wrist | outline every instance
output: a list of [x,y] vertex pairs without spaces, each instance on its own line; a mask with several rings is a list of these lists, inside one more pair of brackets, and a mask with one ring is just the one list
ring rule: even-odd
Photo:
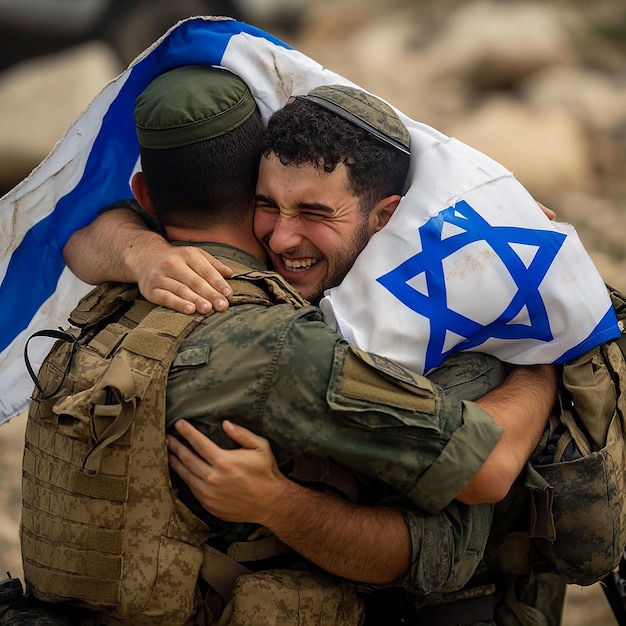
[[140,283],[146,268],[152,266],[151,257],[155,252],[168,253],[170,245],[161,235],[155,232],[146,230],[142,228],[138,230],[136,236],[129,239],[128,245],[124,249],[122,255],[123,265],[126,281],[129,282]]
[[294,516],[299,508],[299,503],[301,499],[301,493],[305,488],[292,481],[281,474],[272,483],[265,496],[259,504],[254,522],[260,524],[279,536],[283,527],[293,524]]

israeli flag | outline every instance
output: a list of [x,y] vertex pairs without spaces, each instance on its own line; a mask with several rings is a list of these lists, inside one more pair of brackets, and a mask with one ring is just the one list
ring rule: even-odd
[[321,306],[328,324],[341,332],[351,344],[370,352],[382,354],[421,374],[437,368],[450,353],[464,350],[485,352],[513,364],[563,363],[621,334],[603,281],[571,225],[550,221],[524,187],[504,167],[471,147],[408,121],[412,142],[411,185],[388,224],[372,238],[340,286],[327,291]]
[[[462,327],[451,324],[448,330],[475,344],[477,335],[469,333],[501,321],[495,339],[487,336],[473,347],[485,350],[507,344],[511,354],[528,352],[527,343],[557,346],[542,353],[543,360],[563,359],[565,350],[574,355],[619,333],[601,280],[574,233],[535,215],[528,223],[517,201],[520,196],[531,202],[519,184],[492,161],[428,127],[401,115],[412,133],[415,180],[390,225],[389,239],[406,215],[412,225],[403,256],[394,245],[384,244],[379,232],[345,283],[328,295],[327,307],[349,338],[358,342],[386,328],[382,347],[400,335],[414,339],[413,333],[439,333],[442,329],[430,323],[435,316],[425,300],[469,321]],[[108,84],[69,128],[47,158],[31,174],[0,201],[0,424],[25,409],[33,387],[25,367],[23,353],[27,338],[38,329],[66,326],[68,313],[90,287],[74,277],[64,264],[61,251],[72,233],[91,222],[102,208],[132,196],[129,182],[138,160],[139,150],[134,127],[134,100],[157,75],[183,65],[202,64],[222,66],[240,75],[253,92],[265,121],[293,95],[305,93],[321,84],[353,84],[257,28],[226,18],[196,17],[180,22],[134,61],[116,80]],[[490,262],[489,275],[446,268],[442,250],[449,250],[449,229],[442,226],[445,220],[454,228],[453,214],[466,216],[469,237],[480,241],[476,229],[479,220],[498,235],[500,245],[509,236],[504,229],[537,235],[531,246],[541,241],[540,266],[522,251],[516,264],[499,244],[490,254],[502,256],[502,267],[511,268],[510,279],[502,278],[501,283],[508,286],[512,305],[493,282],[497,263]],[[508,325],[535,327],[535,300],[551,311],[547,331],[539,337],[500,337],[507,312],[524,303]],[[363,312],[353,315],[346,303],[369,297],[372,292],[380,299],[371,300],[370,328],[357,331]],[[437,236],[443,245],[424,285],[420,286],[420,251],[430,254]],[[481,316],[466,311],[456,290],[459,283],[480,305]],[[43,342],[30,343],[28,356],[36,370],[50,347]],[[520,250],[528,241],[517,241],[511,234],[512,249]],[[432,350],[427,341],[417,341],[415,350]],[[393,310],[379,298],[382,292],[389,302],[398,301]],[[451,345],[449,336],[438,349],[443,354]],[[550,262],[545,266],[547,239],[550,244]],[[508,179],[499,194],[490,185],[500,188],[502,178]],[[478,254],[472,257],[487,262],[487,256]],[[399,315],[402,308],[409,312],[408,318]],[[420,297],[407,297],[407,288]],[[565,284],[563,268],[570,268]],[[436,292],[448,294],[434,301]],[[359,347],[373,349],[366,341]]]

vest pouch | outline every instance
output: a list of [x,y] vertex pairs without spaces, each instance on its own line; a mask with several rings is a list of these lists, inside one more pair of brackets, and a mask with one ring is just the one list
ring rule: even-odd
[[341,580],[321,571],[267,570],[240,576],[235,585],[231,599],[215,626],[274,626],[278,624],[297,624],[301,626],[360,626],[364,619],[362,603],[355,590],[347,581]]
[[128,446],[130,437],[126,435],[131,427],[136,407],[137,398],[135,392],[133,371],[122,356],[118,355],[111,361],[106,372],[96,386],[62,398],[55,403],[51,412],[57,419],[57,439],[70,438],[75,444],[83,447],[82,472],[89,475],[98,475],[106,450],[108,465],[115,464],[119,461],[114,443],[119,442],[124,448]]
[[[531,532],[539,548],[555,566],[558,572],[568,584],[590,585],[602,579],[617,566],[624,548],[620,506],[620,492],[615,476],[616,471],[621,472],[621,468],[616,467],[606,448],[577,460],[530,468],[528,472],[535,472],[546,482],[546,490],[532,490],[531,497],[534,523]],[[546,521],[548,526],[540,527]]]
[[[563,403],[559,419],[566,429],[561,438],[569,446],[556,446],[556,462],[528,467],[527,482],[531,495],[531,534],[540,550],[554,565],[567,584],[590,585],[602,579],[618,565],[626,543],[625,443],[624,398],[622,388],[626,381],[624,357],[614,342],[597,347],[563,368],[562,402],[569,400],[569,411]],[[558,457],[574,445],[576,450],[569,461],[566,455]]]
[[[39,371],[42,390],[31,404],[26,431],[23,468],[21,541],[25,579],[29,593],[40,600],[65,603],[91,611],[89,624],[101,626],[126,623],[136,626],[185,626],[194,619],[199,599],[196,588],[208,527],[180,503],[171,485],[165,440],[165,391],[169,367],[183,338],[203,319],[163,310],[139,300],[132,304],[116,284],[110,288],[94,292],[95,298],[84,300],[85,328],[75,343],[57,343]],[[106,313],[113,293],[114,309],[105,328],[91,325]],[[75,350],[68,362],[68,350]]]
[[[134,616],[128,623],[140,626],[151,626],[158,622],[159,625],[188,624],[197,609],[198,599],[195,593],[197,582],[197,576],[189,575],[190,572],[198,572],[202,563],[203,553],[197,546],[166,537],[161,537],[157,560],[158,573],[149,600],[141,609],[141,615]],[[133,575],[135,585],[141,586],[145,580],[142,573],[138,568]],[[112,622],[103,614],[99,623],[105,626],[109,626]]]

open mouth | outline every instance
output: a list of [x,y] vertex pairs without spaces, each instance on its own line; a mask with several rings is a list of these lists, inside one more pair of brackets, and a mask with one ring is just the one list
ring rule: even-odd
[[312,258],[306,258],[292,259],[286,258],[281,256],[281,260],[284,267],[287,271],[296,273],[305,271],[309,269],[318,262],[318,259]]

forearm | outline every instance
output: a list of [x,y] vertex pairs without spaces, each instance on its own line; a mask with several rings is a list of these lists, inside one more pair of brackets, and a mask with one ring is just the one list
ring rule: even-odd
[[73,273],[87,283],[96,284],[108,281],[125,282],[137,282],[138,278],[136,268],[133,261],[136,243],[140,240],[142,245],[156,248],[161,247],[164,251],[169,249],[169,245],[161,235],[148,229],[140,216],[128,209],[116,209],[103,213],[90,224],[72,235],[63,251],[64,260]]
[[265,527],[301,555],[326,570],[346,578],[361,582],[381,585],[398,581],[408,572],[412,549],[411,533],[401,511],[385,507],[368,507],[352,504],[333,495],[313,490],[291,481],[279,470],[267,440],[229,421],[222,423],[226,434],[242,447],[231,450],[222,449],[185,420],[178,420],[174,429],[194,448],[195,454],[175,437],[167,436],[170,465],[186,484],[203,507],[224,521],[256,523]]
[[158,233],[149,229],[139,215],[128,209],[113,209],[102,214],[88,226],[73,234],[63,250],[65,262],[75,274],[85,282],[95,284],[108,281],[137,283],[143,296],[151,302],[188,314],[194,312],[209,313],[212,308],[222,311],[228,308],[228,297],[232,292],[224,278],[232,275],[231,269],[197,246],[173,246]]
[[312,490],[286,480],[282,497],[278,499],[261,523],[302,556],[328,571],[349,579],[371,584],[382,585],[397,581],[407,573],[411,560],[411,539],[407,525],[401,512],[395,509],[384,507],[368,507],[352,504],[332,495]]
[[457,497],[467,504],[475,504],[483,502],[496,502],[503,498],[533,452],[540,438],[555,400],[556,388],[556,376],[553,367],[548,365],[515,368],[503,384],[476,401],[494,420],[504,431],[502,436],[483,465]]

